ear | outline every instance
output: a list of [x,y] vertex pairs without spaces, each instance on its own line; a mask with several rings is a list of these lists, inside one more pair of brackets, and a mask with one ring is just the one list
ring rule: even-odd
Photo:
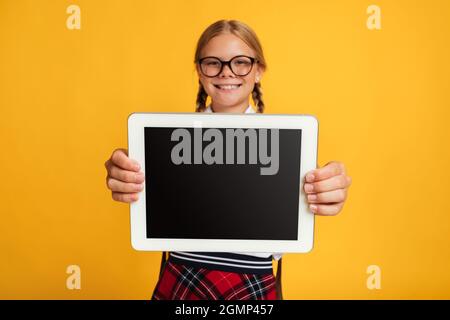
[[198,78],[199,82],[203,85],[202,79],[203,81],[203,76],[199,68],[199,66],[200,65],[196,64],[196,71]]
[[257,67],[255,77],[255,83],[259,83],[261,80],[264,73],[264,69],[261,66],[257,65]]

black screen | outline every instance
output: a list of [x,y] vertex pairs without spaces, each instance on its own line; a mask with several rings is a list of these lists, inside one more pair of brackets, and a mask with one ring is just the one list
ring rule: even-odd
[[[300,182],[301,129],[279,129],[278,173],[270,175],[261,175],[261,168],[269,166],[258,163],[233,164],[205,164],[202,158],[202,164],[194,164],[194,145],[197,140],[197,147],[205,148],[210,142],[191,139],[192,155],[192,164],[173,164],[172,149],[180,142],[171,140],[172,134],[176,128],[159,127],[155,128],[145,127],[146,205],[146,222],[147,238],[225,239],[260,240],[298,240],[298,209]],[[267,143],[268,154],[273,151],[269,133]],[[188,131],[194,138],[194,128],[182,128]],[[248,159],[250,148],[246,148],[245,159]],[[235,142],[234,154],[236,159],[238,151]],[[225,138],[225,129],[219,129]],[[201,133],[209,128],[200,128]],[[260,129],[254,129],[259,133]]]

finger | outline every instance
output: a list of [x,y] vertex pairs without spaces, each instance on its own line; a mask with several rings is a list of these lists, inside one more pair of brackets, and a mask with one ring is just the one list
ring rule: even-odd
[[136,171],[136,172],[140,170],[140,166],[138,162],[135,160],[129,158],[125,149],[116,149],[113,153],[111,157],[111,162],[122,169],[132,171]]
[[349,180],[346,175],[338,175],[324,180],[312,183],[306,183],[304,184],[304,188],[305,192],[309,194],[313,193],[317,193],[335,190],[336,189],[340,189],[345,188],[348,186]]
[[109,158],[105,163],[104,165],[107,170],[109,170],[110,165],[111,161]]
[[307,199],[309,203],[332,203],[343,202],[346,200],[347,196],[347,189],[338,189],[330,191],[313,194],[309,194],[307,195]]
[[127,183],[118,180],[110,177],[108,177],[107,180],[107,185],[110,190],[115,192],[130,193],[134,193],[139,192],[143,190],[143,184]]
[[123,182],[128,182],[135,183],[139,184],[144,182],[145,178],[143,172],[139,172],[124,170],[120,169],[118,166],[112,165],[109,170],[109,175],[110,177]]
[[321,168],[316,169],[309,172],[305,175],[305,178],[307,182],[319,181],[327,179],[337,175],[344,174],[346,173],[346,170],[344,164],[340,162],[332,161],[327,164]]
[[309,205],[310,209],[313,213],[317,215],[328,216],[332,216],[338,214],[341,210],[344,204],[344,202],[339,202],[341,203],[329,204],[311,204]]
[[112,198],[116,201],[128,203],[134,202],[138,200],[139,198],[139,194],[135,193],[128,193],[112,192]]

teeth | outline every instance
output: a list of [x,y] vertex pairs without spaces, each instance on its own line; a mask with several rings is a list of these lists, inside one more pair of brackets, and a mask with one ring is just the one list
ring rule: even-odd
[[221,88],[219,89],[230,90],[236,89],[240,86],[238,85],[222,85],[217,87]]

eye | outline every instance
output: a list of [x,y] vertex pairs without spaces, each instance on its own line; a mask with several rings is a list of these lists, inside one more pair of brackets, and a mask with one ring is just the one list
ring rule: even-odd
[[247,66],[251,65],[251,61],[249,59],[245,58],[239,58],[233,61],[233,65],[243,67],[243,66]]
[[202,63],[202,65],[209,67],[218,67],[220,66],[220,62],[218,60],[214,59],[205,59]]

